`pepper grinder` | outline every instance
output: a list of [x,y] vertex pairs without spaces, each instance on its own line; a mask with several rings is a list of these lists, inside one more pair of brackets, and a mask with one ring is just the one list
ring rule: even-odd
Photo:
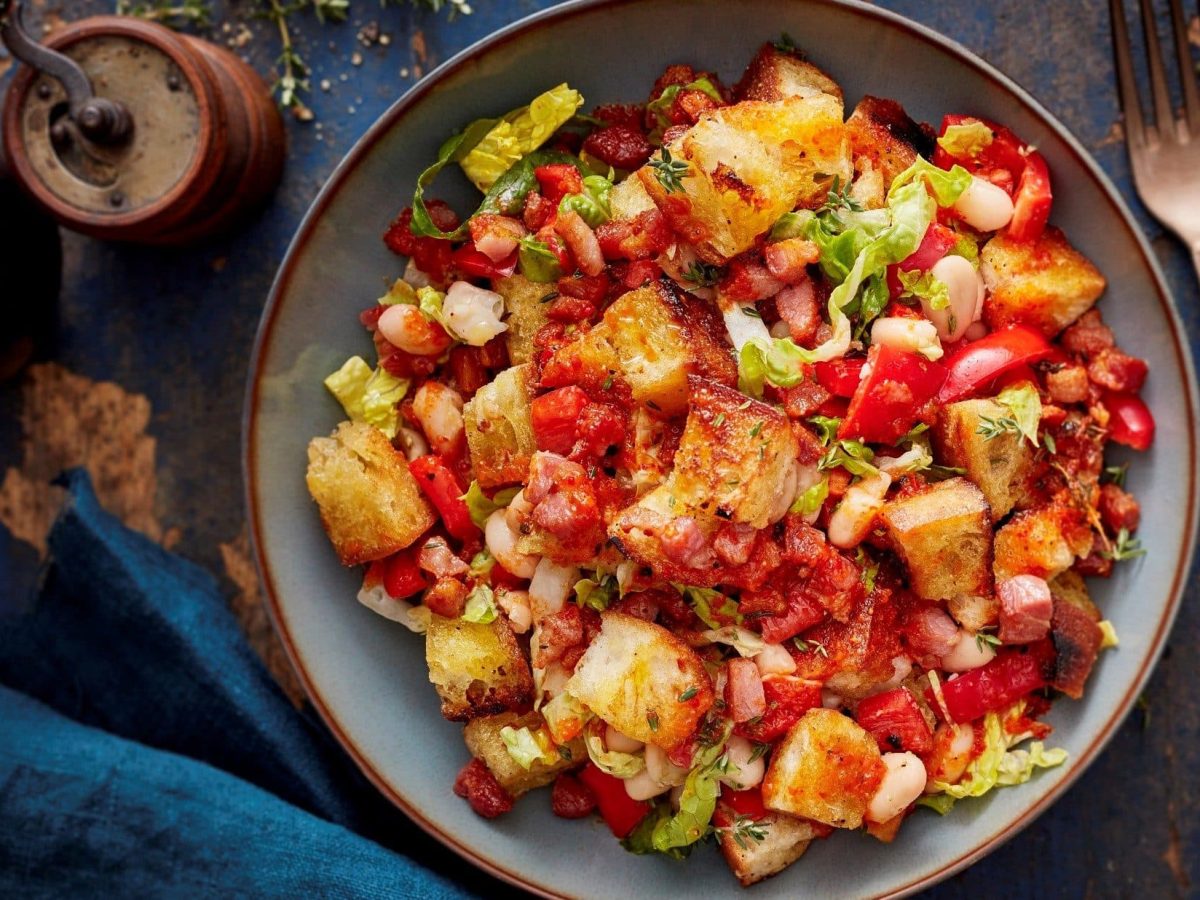
[[284,123],[265,83],[249,66],[224,48],[143,20],[101,15],[67,25],[40,45],[24,30],[20,0],[0,0],[0,39],[23,65],[11,82],[0,123],[4,151],[16,180],[33,200],[67,228],[107,240],[170,245],[191,244],[227,230],[266,199],[278,183],[285,153]]

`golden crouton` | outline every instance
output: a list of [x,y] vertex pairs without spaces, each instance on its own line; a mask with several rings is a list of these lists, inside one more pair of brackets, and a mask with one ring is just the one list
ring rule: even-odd
[[1087,555],[1092,545],[1092,533],[1083,514],[1073,507],[1054,505],[1047,507],[1019,512],[997,531],[994,544],[995,560],[994,566],[996,579],[1003,579],[1022,574],[1032,574],[1049,580],[1067,570],[1078,556]]
[[493,289],[502,296],[507,314],[505,321],[508,327],[505,338],[510,361],[514,366],[530,362],[533,356],[533,339],[539,329],[548,322],[548,304],[542,300],[555,291],[554,285],[531,282],[522,275],[516,274],[507,277],[493,280]]
[[967,477],[979,487],[990,505],[993,523],[1006,516],[1027,492],[1027,484],[1033,468],[1033,448],[1020,432],[1004,431],[990,438],[979,432],[985,418],[994,421],[1012,414],[1007,408],[991,399],[972,399],[948,404],[940,410],[934,438],[939,460],[947,465],[966,469]]
[[835,710],[819,708],[809,710],[791,729],[774,750],[762,787],[764,803],[768,809],[809,819],[839,828],[858,828],[881,781],[885,770],[875,739],[857,723]]
[[1037,241],[1017,242],[1002,234],[995,236],[981,249],[981,270],[989,289],[984,308],[984,320],[991,329],[998,329],[1011,324],[1024,324],[1039,329],[1048,337],[1054,336],[1092,307],[1104,290],[1106,281],[1093,264],[1069,244],[1061,231],[1051,227]]
[[442,715],[449,720],[460,721],[520,708],[529,703],[533,687],[530,667],[505,619],[500,616],[488,625],[433,615],[426,634],[426,656],[430,678],[442,700]]
[[641,213],[655,209],[655,204],[638,178],[629,177],[615,185],[611,191],[609,197],[610,210],[613,220],[631,220]]
[[991,516],[987,501],[979,488],[964,478],[952,478],[934,485],[921,493],[909,495],[886,503],[880,515],[898,553],[906,563],[914,592],[923,599],[938,600],[964,595],[986,595],[992,593],[992,537]]
[[843,96],[840,86],[827,74],[795,53],[778,49],[771,43],[765,43],[756,54],[734,89],[735,100],[776,101],[794,97],[808,97],[826,93],[842,102]]
[[780,813],[769,812],[753,822],[757,834],[761,835],[761,841],[744,835],[740,841],[729,827],[718,832],[719,846],[730,868],[743,886],[749,886],[781,871],[801,857],[818,833],[812,822]]
[[722,342],[723,326],[711,307],[689,294],[679,292],[668,280],[664,279],[625,293],[609,306],[600,322],[555,354],[543,372],[543,384],[552,385],[583,382],[599,387],[613,375],[627,382],[636,401],[668,416],[684,412],[688,403],[687,377],[691,372],[730,385],[736,383],[737,369],[729,350]]
[[984,628],[999,624],[1000,601],[993,595],[960,595],[947,599],[947,610],[957,622],[970,632],[976,633]]
[[355,565],[388,556],[408,546],[433,525],[436,519],[433,509],[423,496],[403,454],[398,453],[383,433],[368,424],[342,422],[329,438],[313,438],[308,447],[307,487],[318,506],[322,523],[343,565]]
[[826,195],[834,174],[848,185],[851,173],[850,156],[843,123],[841,100],[826,94],[775,101],[746,101],[703,114],[699,122],[667,147],[674,162],[687,167],[680,175],[681,190],[670,191],[658,178],[659,170],[649,163],[635,173],[676,232],[694,246],[699,256],[711,264],[722,264],[750,247],[775,224],[779,217],[796,206],[818,204]]
[[565,689],[613,727],[632,738],[668,749],[676,747],[691,735],[700,719],[713,703],[714,694],[710,678],[700,658],[687,644],[663,627],[623,613],[608,611],[602,614],[602,629],[583,655]]
[[481,486],[487,488],[519,482],[527,478],[531,458],[536,449],[531,416],[531,397],[534,374],[529,363],[501,371],[492,382],[479,389],[471,400],[465,404],[463,414],[466,437],[474,474]]
[[1057,602],[1062,602],[1070,604],[1079,608],[1094,622],[1099,622],[1102,617],[1097,607],[1091,598],[1085,579],[1079,574],[1072,570],[1066,570],[1048,582],[1053,599]]
[[471,719],[464,728],[464,740],[473,757],[482,760],[504,789],[514,797],[550,783],[562,771],[587,761],[587,753],[582,736],[562,747],[553,764],[547,764],[538,759],[527,770],[511,756],[501,737],[501,730],[508,725],[517,730],[526,727],[535,732],[545,724],[541,714],[534,712],[519,715],[513,712]]
[[846,122],[856,172],[872,171],[880,174],[885,194],[887,188],[896,177],[915,162],[918,155],[929,156],[932,152],[934,141],[932,131],[911,120],[900,104],[895,101],[868,96],[862,99]]

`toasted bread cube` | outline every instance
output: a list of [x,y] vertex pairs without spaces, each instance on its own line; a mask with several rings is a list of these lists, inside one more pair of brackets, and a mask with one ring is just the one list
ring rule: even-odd
[[515,366],[530,362],[533,357],[533,339],[539,329],[548,322],[548,304],[542,300],[555,291],[554,285],[531,282],[522,275],[516,274],[493,281],[493,289],[502,296],[507,316],[505,322],[508,327],[505,336],[510,362]]
[[986,627],[997,625],[999,621],[1000,601],[993,595],[961,595],[947,599],[947,609],[951,616],[968,631],[975,633]]
[[870,801],[881,783],[885,768],[875,740],[868,732],[851,719],[835,710],[819,708],[809,710],[791,729],[774,750],[763,784],[763,800],[768,809],[809,819],[839,828],[859,828]]
[[984,319],[989,328],[996,329],[1013,324],[1023,324],[1039,329],[1048,337],[1053,337],[1091,308],[1106,288],[1106,280],[1091,262],[1071,246],[1059,229],[1050,227],[1034,242],[1017,242],[1003,234],[995,235],[982,249],[980,270],[989,289],[984,308]]
[[582,736],[564,746],[553,765],[538,760],[527,770],[510,755],[501,735],[502,728],[509,726],[517,730],[526,727],[535,732],[545,724],[541,715],[535,711],[521,715],[513,712],[471,719],[464,728],[464,740],[473,757],[482,760],[504,789],[514,797],[550,783],[561,772],[586,761],[588,757]]
[[[607,611],[602,614],[601,632],[588,647],[565,688],[601,718],[629,737],[667,749],[676,747],[691,735],[700,719],[713,703],[714,695],[711,681],[700,658],[687,644],[663,627],[623,613]],[[689,700],[681,701],[680,696],[691,691]]]
[[995,538],[995,575],[998,580],[1021,574],[1036,575],[1049,581],[1068,569],[1077,557],[1088,554],[1092,544],[1092,535],[1084,514],[1075,508],[1062,505],[1052,506],[1018,512],[997,531]]
[[712,587],[719,583],[726,570],[718,564],[703,570],[690,569],[679,565],[666,555],[660,537],[664,529],[679,515],[689,515],[696,521],[707,540],[712,538],[721,522],[715,517],[686,509],[676,501],[669,477],[667,482],[652,490],[621,512],[608,528],[609,538],[625,556],[654,570],[657,576],[669,582],[684,583],[699,587]]
[[529,702],[533,687],[530,666],[505,619],[501,616],[488,625],[433,615],[426,634],[426,656],[430,677],[442,701],[442,715],[452,721],[461,721],[520,708]]
[[948,404],[940,410],[934,438],[940,461],[950,466],[964,468],[968,478],[981,489],[990,507],[993,523],[1006,516],[1024,496],[1033,467],[1034,453],[1029,441],[1019,432],[1005,431],[989,439],[979,432],[985,418],[994,420],[1011,415],[1007,408],[991,399],[973,399]]
[[1064,602],[1077,607],[1086,613],[1091,620],[1098,623],[1102,617],[1096,605],[1092,600],[1085,579],[1078,573],[1072,570],[1067,570],[1049,581],[1049,586],[1053,599],[1057,602]]
[[635,173],[674,229],[707,262],[720,265],[749,248],[784,214],[798,205],[818,205],[827,194],[833,174],[848,185],[852,171],[840,100],[827,94],[769,102],[745,101],[704,114],[699,122],[667,147],[673,159],[689,166],[681,181],[683,192],[668,193],[649,163]]
[[987,501],[980,489],[964,478],[952,478],[934,485],[927,490],[886,503],[880,516],[899,554],[907,565],[913,590],[920,597],[931,600],[949,599],[961,595],[987,595],[992,593],[992,537],[991,516]]
[[796,97],[809,97],[821,94],[827,94],[842,102],[843,96],[840,86],[826,73],[795,53],[778,49],[771,43],[765,43],[759,49],[734,89],[735,100],[776,101]]
[[719,845],[728,865],[743,886],[751,885],[783,870],[801,857],[818,833],[811,822],[781,813],[768,813],[754,822],[763,832],[762,841],[744,838],[739,842],[730,830],[719,830]]
[[927,156],[932,153],[934,143],[933,132],[913,121],[896,101],[867,96],[860,101],[846,123],[856,171],[861,173],[868,168],[880,174],[885,194],[895,177],[914,164],[918,155]]
[[629,177],[614,186],[609,195],[610,212],[613,220],[631,220],[641,213],[655,209],[655,203],[645,189],[639,178]]
[[318,506],[322,523],[343,565],[350,566],[386,557],[408,546],[436,522],[435,512],[422,494],[405,458],[378,429],[364,423],[342,422],[329,438],[318,437],[311,440],[308,448],[307,487]]
[[471,400],[465,404],[463,414],[467,443],[475,476],[481,486],[487,488],[519,482],[527,478],[531,457],[537,448],[532,427],[531,400],[534,374],[530,363],[500,371],[492,382],[479,389]]
[[730,385],[736,383],[737,371],[731,353],[722,341],[723,326],[710,305],[677,290],[665,279],[622,294],[607,310],[599,323],[556,353],[543,372],[543,384],[590,382],[599,388],[608,377],[616,375],[627,382],[636,401],[671,416],[686,411],[688,400],[687,377],[690,371]]

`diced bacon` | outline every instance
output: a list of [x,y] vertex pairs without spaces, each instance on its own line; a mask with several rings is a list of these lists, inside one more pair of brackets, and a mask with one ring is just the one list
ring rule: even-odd
[[731,262],[725,276],[720,283],[719,290],[723,297],[738,303],[755,301],[774,296],[785,287],[785,283],[773,275],[761,261],[750,257],[741,257]]
[[910,609],[905,617],[902,629],[908,646],[913,655],[918,658],[934,658],[939,659],[949,653],[958,640],[959,632],[957,625],[947,612],[935,605],[922,605]]
[[861,578],[861,572],[858,566],[831,546],[827,545],[827,550],[819,564],[815,568],[805,588],[838,621],[847,621],[854,607],[863,597],[865,593]]
[[536,192],[531,192],[526,199],[522,216],[525,226],[531,231],[538,231],[544,227],[550,222],[557,210],[556,204]]
[[1040,577],[1025,574],[998,581],[997,593],[1001,602],[999,638],[1004,644],[1016,644],[1031,643],[1045,637],[1050,628],[1054,604],[1048,584]]
[[544,617],[538,625],[536,639],[532,646],[532,662],[535,667],[543,669],[560,660],[569,649],[582,643],[584,639],[584,626],[580,608],[573,604],[567,604],[560,611]]
[[580,271],[587,275],[596,276],[604,270],[605,262],[596,234],[575,210],[568,210],[560,213],[555,221],[555,230],[563,239],[571,253]]
[[618,124],[598,129],[586,138],[582,148],[608,165],[618,169],[633,170],[641,167],[649,158],[654,149],[638,128]]
[[585,276],[577,273],[557,279],[556,288],[562,296],[580,299],[598,307],[605,299],[611,286],[611,282],[606,273],[596,276]]
[[527,228],[517,219],[501,215],[482,213],[476,215],[469,220],[469,229],[476,250],[488,257],[494,263],[501,263],[516,249],[521,238],[527,234]]
[[760,633],[767,643],[780,643],[793,637],[822,622],[826,617],[826,611],[818,601],[810,596],[801,585],[792,585],[785,593],[787,611],[782,615],[766,617],[759,620]]
[[537,526],[556,537],[565,544],[575,543],[593,532],[600,521],[600,514],[594,495],[587,487],[576,487],[550,495],[536,505],[531,516],[532,520]]
[[608,125],[622,125],[639,131],[641,130],[645,109],[641,104],[603,104],[596,107],[593,111],[593,116]]
[[1068,351],[1089,357],[1115,345],[1113,332],[1103,322],[1099,310],[1093,309],[1085,313],[1064,331],[1060,339],[1061,345]]
[[[786,413],[791,419],[805,419],[815,414],[832,396],[814,377],[806,377],[793,387],[780,389],[780,397]],[[816,458],[811,459],[802,458],[801,462],[815,462]],[[822,454],[818,453],[817,458]]]
[[512,809],[514,801],[483,762],[473,758],[460,772],[455,781],[453,790],[458,796],[466,798],[473,811],[484,818],[494,818]]
[[1087,401],[1089,382],[1087,370],[1081,366],[1065,366],[1057,371],[1048,373],[1046,377],[1046,384],[1051,400],[1059,404],[1067,404]]
[[1075,700],[1082,696],[1084,685],[1096,661],[1102,639],[1101,629],[1083,609],[1070,603],[1060,601],[1054,603],[1051,628],[1053,645],[1055,653],[1053,687]]
[[1108,390],[1119,392],[1135,393],[1140,390],[1148,374],[1148,364],[1143,360],[1126,354],[1114,347],[1102,350],[1092,358],[1087,367],[1088,376],[1092,382]]
[[741,565],[749,559],[751,549],[754,543],[757,531],[752,526],[736,523],[724,523],[714,537],[713,548],[721,561],[728,565]]
[[546,311],[547,317],[551,320],[568,324],[575,324],[593,319],[597,311],[594,304],[586,300],[576,297],[561,295],[550,303]]
[[727,665],[727,680],[725,690],[725,700],[729,714],[735,723],[742,723],[763,715],[767,709],[762,679],[757,666],[752,659],[734,658]]
[[651,622],[655,621],[659,613],[660,605],[658,601],[662,592],[658,590],[651,590],[629,593],[612,605],[611,609]]
[[425,542],[418,553],[418,564],[421,569],[430,573],[439,578],[450,577],[466,573],[469,569],[468,565],[459,558],[451,551],[444,538],[434,537]]
[[816,243],[802,238],[792,238],[767,245],[764,252],[767,268],[773,276],[789,284],[796,284],[807,278],[807,266],[819,260],[819,248]]
[[583,466],[555,453],[545,452],[536,452],[532,458],[528,483],[522,492],[527,503],[535,506],[550,495],[556,487],[567,485],[579,485],[587,483],[587,476]]
[[665,250],[675,239],[662,213],[657,208],[641,212],[631,220],[615,220],[601,224],[595,231],[603,254],[608,259],[649,260]]
[[821,320],[813,282],[805,278],[780,291],[775,297],[776,306],[782,321],[787,325],[790,336],[797,344],[806,344],[811,341]]
[[1099,512],[1104,525],[1114,533],[1124,529],[1135,531],[1140,523],[1140,504],[1131,494],[1114,484],[1104,484],[1101,488],[1099,504]]
[[663,528],[660,539],[664,553],[669,560],[678,565],[688,568],[699,568],[710,565],[714,561],[715,556],[696,520],[690,517],[682,516],[674,519]]
[[810,709],[821,707],[821,686],[819,682],[788,676],[773,676],[763,679],[762,684],[767,707],[761,718],[748,720],[735,726],[734,733],[753,741],[767,743],[772,742],[786,732]]
[[424,604],[433,613],[448,618],[456,618],[462,615],[465,605],[465,600],[468,592],[465,586],[458,579],[448,577],[439,579],[426,593],[424,597]]
[[595,810],[597,803],[594,793],[586,785],[572,775],[564,773],[558,776],[552,788],[551,797],[552,811],[556,816],[569,819],[576,819],[588,816]]
[[807,523],[799,515],[789,515],[785,520],[784,543],[783,557],[785,562],[808,568],[817,565],[825,550],[826,541],[823,532]]
[[855,717],[859,724],[875,738],[881,752],[909,751],[921,755],[933,750],[933,734],[918,705],[911,693],[902,687],[861,700],[857,705]]
[[542,194],[557,207],[563,197],[569,194],[578,194],[583,192],[583,181],[579,169],[574,165],[567,163],[554,163],[549,165],[539,166],[534,169],[534,174],[539,184]]

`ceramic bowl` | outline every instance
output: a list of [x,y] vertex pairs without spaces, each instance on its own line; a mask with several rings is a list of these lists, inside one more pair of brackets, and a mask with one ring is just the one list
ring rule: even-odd
[[[357,316],[401,269],[379,238],[446,136],[473,119],[505,112],[565,80],[593,103],[641,99],[666,63],[688,61],[734,80],[760,43],[785,31],[844,87],[848,110],[867,92],[897,99],[918,119],[937,123],[945,111],[971,112],[1006,123],[1045,154],[1055,179],[1054,221],[1102,269],[1110,284],[1101,306],[1125,349],[1154,363],[1145,395],[1160,427],[1153,450],[1137,457],[1128,481],[1142,502],[1144,542],[1153,551],[1095,587],[1095,598],[1120,635],[1120,649],[1104,653],[1083,700],[1055,705],[1053,742],[1070,750],[1069,763],[975,802],[961,802],[946,819],[924,810],[910,818],[892,846],[849,832],[815,844],[799,863],[753,890],[757,900],[779,896],[870,897],[900,895],[931,884],[980,858],[1047,808],[1094,759],[1138,695],[1161,649],[1178,603],[1196,533],[1197,392],[1180,323],[1149,248],[1110,183],[1067,131],[1017,85],[958,45],[874,6],[820,0],[570,2],[510,26],[451,59],[401,98],[361,139],[330,179],[308,212],[282,265],[262,321],[248,389],[245,425],[245,472],[250,520],[264,587],[274,621],[316,709],[375,785],[426,829],[480,867],[531,891],[554,896],[629,897],[740,895],[720,855],[706,847],[685,863],[625,854],[598,819],[567,823],[553,817],[545,795],[527,796],[508,817],[486,822],[450,794],[454,776],[467,758],[459,726],[443,720],[427,676],[421,639],[354,602],[361,574],[338,566],[304,485],[306,443],[343,418],[321,380],[350,354],[372,351]],[[467,210],[470,196],[462,182],[447,198]]]

